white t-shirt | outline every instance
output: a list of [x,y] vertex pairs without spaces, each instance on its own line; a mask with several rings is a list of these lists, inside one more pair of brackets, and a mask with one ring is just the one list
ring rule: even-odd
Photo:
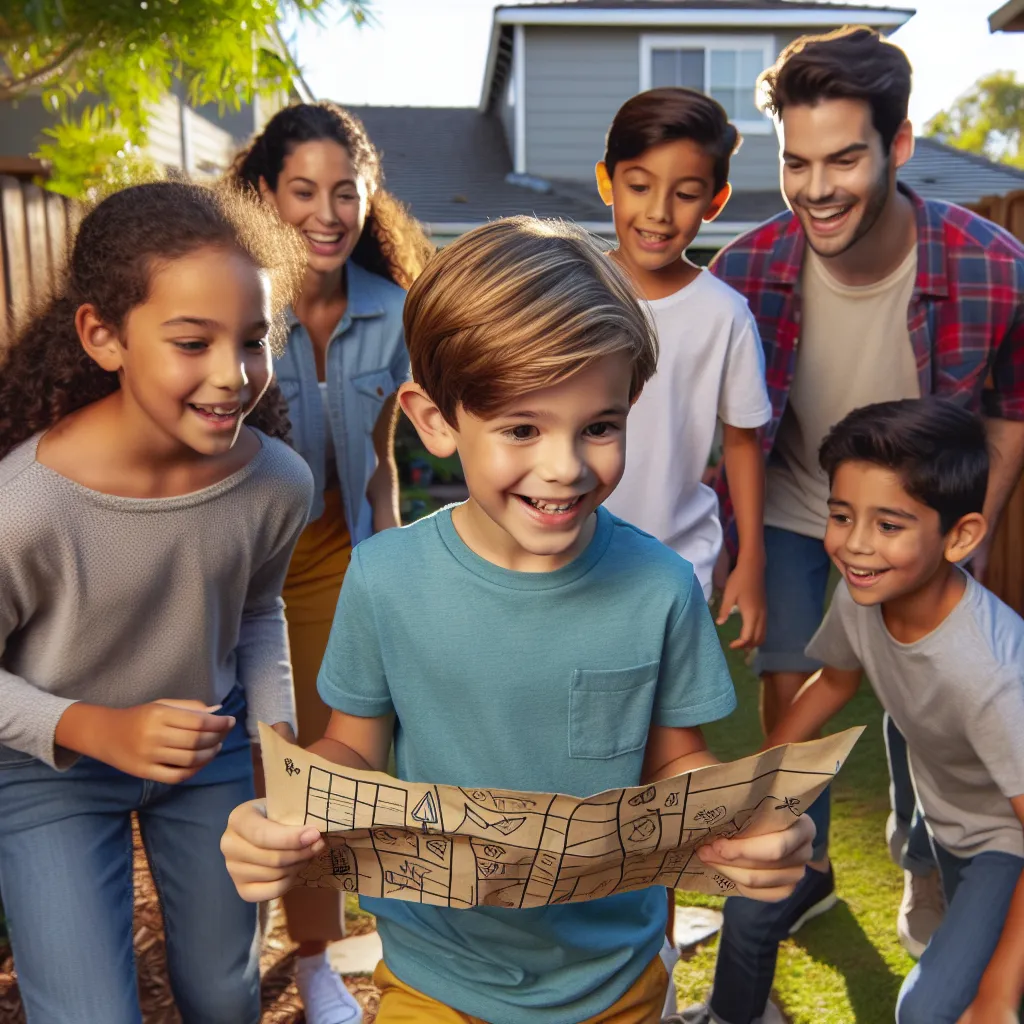
[[744,297],[705,270],[691,284],[671,295],[648,303],[656,326],[660,347],[658,371],[645,388],[628,416],[626,468],[622,480],[605,504],[616,515],[650,533],[692,563],[706,597],[710,597],[712,571],[721,548],[722,536],[716,494],[701,482],[713,444],[717,421],[741,428],[757,428],[770,421],[771,407],[765,384],[764,357],[757,329]]

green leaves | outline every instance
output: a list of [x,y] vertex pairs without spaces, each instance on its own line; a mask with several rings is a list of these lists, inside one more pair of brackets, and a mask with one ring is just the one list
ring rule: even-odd
[[47,187],[71,196],[84,196],[107,176],[126,173],[118,164],[124,162],[136,171],[134,149],[144,145],[151,108],[168,92],[176,79],[182,83],[188,103],[197,106],[215,102],[220,110],[237,109],[257,96],[287,91],[298,71],[278,31],[278,16],[288,11],[326,23],[326,16],[352,17],[362,24],[370,14],[371,0],[272,0],[15,0],[0,7],[0,101],[38,98],[48,110],[62,115],[59,124],[46,132],[52,139],[35,155],[51,161],[53,169]]
[[958,99],[948,111],[938,113],[925,124],[925,134],[957,148],[983,155],[997,161],[1024,168],[1024,82],[1019,82],[1013,71],[999,71],[979,79],[971,89]]

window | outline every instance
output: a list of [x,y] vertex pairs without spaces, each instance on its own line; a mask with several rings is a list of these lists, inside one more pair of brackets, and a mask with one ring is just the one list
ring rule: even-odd
[[769,37],[642,35],[641,40],[640,67],[640,90],[663,86],[681,86],[699,90],[721,103],[730,118],[743,133],[767,133],[772,129],[769,120],[756,109],[755,89],[758,76],[770,64],[774,50],[774,40]]

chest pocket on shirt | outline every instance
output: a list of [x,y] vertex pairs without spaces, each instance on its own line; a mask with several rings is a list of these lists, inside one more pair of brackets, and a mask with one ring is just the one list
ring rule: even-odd
[[371,433],[379,417],[383,404],[395,389],[390,370],[385,368],[356,375],[350,380],[354,389],[358,393],[364,428],[367,433]]
[[576,758],[607,759],[638,750],[645,746],[649,729],[660,664],[658,661],[635,667],[612,670],[574,670],[570,686],[569,709],[569,754]]

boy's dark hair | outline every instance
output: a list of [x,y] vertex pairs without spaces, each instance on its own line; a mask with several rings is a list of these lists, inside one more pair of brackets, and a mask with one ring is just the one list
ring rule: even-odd
[[[271,338],[283,344],[285,332],[283,308],[298,290],[305,267],[305,247],[296,233],[282,224],[267,207],[250,197],[178,181],[165,181],[133,186],[109,195],[84,216],[52,296],[44,299],[0,361],[0,458],[37,432],[48,429],[65,416],[118,390],[119,374],[104,371],[83,349],[74,323],[77,309],[90,303],[107,326],[120,332],[133,308],[146,301],[153,274],[164,264],[207,248],[239,253],[270,275],[275,316]],[[286,404],[276,383],[272,383],[245,422],[286,440],[290,429]]]
[[912,75],[911,66],[903,50],[867,27],[847,27],[827,34],[801,36],[784,49],[773,66],[762,73],[758,81],[759,107],[780,118],[786,105],[815,105],[824,99],[851,99],[865,102],[870,106],[873,126],[880,133],[884,151],[888,153],[900,125],[907,119]]
[[714,161],[714,192],[720,191],[728,181],[730,159],[740,146],[742,139],[734,125],[730,123],[723,107],[716,101],[697,91],[680,87],[662,87],[643,92],[631,98],[618,110],[607,134],[604,161],[610,178],[614,175],[615,165],[624,160],[634,159],[656,145],[675,140],[690,139],[702,146]]
[[963,515],[982,512],[988,483],[989,458],[985,428],[981,418],[947,399],[932,397],[883,402],[856,409],[831,429],[820,448],[819,461],[832,482],[841,464],[852,461],[866,462],[892,470],[899,475],[908,494],[939,513],[941,531],[946,534]]

